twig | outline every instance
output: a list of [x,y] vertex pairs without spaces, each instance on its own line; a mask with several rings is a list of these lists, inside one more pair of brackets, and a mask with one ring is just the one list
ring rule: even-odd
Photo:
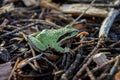
[[95,43],[88,43],[90,44],[79,45],[72,50],[74,52],[78,50],[83,47],[88,46],[93,44]]
[[63,57],[61,67],[65,66],[67,54],[64,54]]
[[91,5],[87,7],[83,12],[83,13],[78,16],[71,24],[72,25],[82,17],[92,5],[92,3],[93,5],[96,0],[91,0],[93,1],[89,4]]
[[[35,51],[33,49],[30,43],[27,44],[30,46],[30,47],[33,57],[36,57]],[[37,59],[37,58],[33,61],[35,66],[35,67],[39,69],[39,66],[36,59]],[[37,57],[40,58],[40,57],[41,56]],[[41,52],[41,54],[42,54],[42,53]],[[40,55],[40,54],[39,53],[39,55]]]
[[115,46],[120,44],[120,39],[119,41],[110,45],[109,47],[112,48]]
[[97,7],[106,8],[112,8],[119,9],[120,7],[120,5],[110,4],[92,4],[93,7]]
[[6,13],[6,12],[10,12],[10,11],[14,10],[14,6],[12,2],[11,4],[6,5],[0,8],[0,15]]
[[64,73],[66,71],[62,70],[58,70],[60,71],[57,71],[53,73],[55,76],[56,77]]
[[[37,60],[42,58],[43,53],[42,55],[42,53],[38,55],[28,59],[25,63],[24,61],[20,66],[20,68],[24,67],[25,66],[30,62],[37,59]],[[34,62],[35,67],[40,68],[36,66],[39,66],[35,63],[37,62]]]
[[[83,72],[90,63],[91,63],[92,59],[91,55],[92,57],[93,53],[94,55],[95,53],[99,47],[102,41],[102,40],[101,38],[98,42],[98,43],[94,49],[92,51],[83,62],[83,65],[76,74],[73,78],[73,80],[78,80],[78,79],[82,73],[82,70]],[[86,63],[85,64],[85,62],[86,62]]]
[[46,61],[50,64],[57,70],[58,70],[58,67],[46,58],[42,57],[42,59]]
[[[109,31],[116,17],[116,15],[117,17],[120,12],[120,10],[118,9],[113,9],[115,8],[111,9],[111,10],[106,18],[103,22],[99,32],[99,38],[107,38],[108,36]],[[114,4],[117,5],[119,5],[120,4],[120,0],[116,0]]]
[[72,76],[76,68],[79,64],[81,59],[81,55],[79,53],[76,55],[76,59],[75,60],[71,65],[68,70],[67,69],[63,75],[62,73],[61,80],[69,80],[69,77],[73,77]]
[[93,74],[87,66],[86,69],[87,73],[90,78],[90,80],[96,80],[95,76]]
[[12,58],[10,61],[12,61],[16,59],[24,54],[30,53],[31,51],[30,49],[29,51],[25,51]]
[[9,80],[11,80],[13,74],[19,61],[19,58],[17,58],[17,60],[12,70],[8,79]]
[[19,76],[25,78],[30,78],[41,77],[45,77],[52,74],[52,72],[47,72],[49,73],[40,74],[28,75],[24,74],[20,74],[18,73]]
[[118,57],[115,63],[111,69],[109,74],[107,78],[107,80],[111,80],[113,76],[117,69],[119,62],[120,59]]
[[[107,65],[112,63],[118,59],[119,57],[120,59],[120,55],[118,56],[113,59],[109,60],[101,65],[96,67],[91,70],[92,73],[96,72],[101,69]],[[83,76],[86,77],[88,75],[86,74]]]
[[76,42],[73,44],[89,44],[95,42],[95,40],[91,40],[89,41],[84,41]]
[[108,75],[108,73],[102,73],[99,77],[98,76],[96,80],[104,80]]
[[[33,61],[35,66],[35,67],[39,69],[39,66],[36,59],[41,57],[41,55],[42,53],[36,56],[35,52],[32,47],[30,43],[28,43],[29,46],[31,50],[33,57],[29,59],[26,63],[23,63],[23,66],[27,65],[30,61],[35,60]],[[27,38],[27,37],[22,31],[21,33],[26,41],[28,41]],[[21,63],[21,65],[22,65],[22,64]]]
[[49,22],[44,21],[46,20],[33,19],[22,19],[15,21],[11,23],[11,25],[24,22],[35,22],[33,23],[37,22],[41,25],[52,26],[50,27],[59,28],[62,26],[56,25],[55,23]]
[[[29,21],[27,22],[29,22],[33,21],[35,22],[28,25],[24,26],[23,26],[20,28],[14,30],[10,32],[0,35],[0,39],[4,38],[5,37],[18,32],[26,29],[35,25],[43,25],[52,26],[56,28],[60,28],[61,27],[53,23],[48,22],[50,23],[43,21],[45,20],[36,20],[30,19],[30,21],[26,20],[28,19],[24,19],[23,21],[22,20],[18,22],[23,22]],[[17,22],[13,22],[16,23],[17,23]]]
[[67,70],[71,63],[70,64],[71,60],[71,54],[69,52],[67,55],[66,64],[64,68],[64,70]]
[[10,32],[6,33],[2,35],[0,35],[0,39],[4,38],[5,37],[18,32],[26,29],[29,27],[39,24],[37,21],[36,23],[32,23],[28,25],[24,26],[21,28],[16,29]]
[[33,68],[33,70],[37,71],[37,69],[31,62],[27,63]]

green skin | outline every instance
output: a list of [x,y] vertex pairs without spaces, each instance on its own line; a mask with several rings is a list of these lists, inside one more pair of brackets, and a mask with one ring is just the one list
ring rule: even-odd
[[53,48],[54,49],[59,52],[63,52],[64,50],[64,48],[60,47],[57,42],[60,37],[65,34],[69,32],[73,33],[71,35],[71,37],[75,36],[78,32],[78,30],[74,28],[70,25],[65,26],[67,27],[62,28],[55,30],[57,29],[45,29],[40,32],[34,33],[30,35],[28,35],[28,41],[32,44],[34,49],[38,51],[44,51],[49,47]]

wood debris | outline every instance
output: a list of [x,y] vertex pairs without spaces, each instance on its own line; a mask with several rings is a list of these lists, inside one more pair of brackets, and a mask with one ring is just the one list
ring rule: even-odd
[[[76,16],[82,13],[89,5],[90,4],[64,4],[59,8],[63,11],[62,12],[74,15],[76,15]],[[87,11],[84,15],[84,16],[88,16],[101,17],[106,17],[108,13],[108,11],[107,10],[94,7],[92,7],[88,10]]]

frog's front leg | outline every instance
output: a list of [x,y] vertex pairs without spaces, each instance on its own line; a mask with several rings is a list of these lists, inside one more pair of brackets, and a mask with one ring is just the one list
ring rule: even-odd
[[70,36],[68,36],[64,38],[58,42],[59,46],[63,45],[65,41],[70,39],[74,37],[78,34],[78,31],[73,31]]
[[64,48],[60,47],[57,43],[53,43],[55,44],[52,44],[52,49],[53,47],[56,51],[60,52],[64,52]]
[[46,50],[46,46],[41,43],[37,38],[31,35],[28,36],[28,41],[32,46],[35,50],[39,51],[42,50],[42,51]]

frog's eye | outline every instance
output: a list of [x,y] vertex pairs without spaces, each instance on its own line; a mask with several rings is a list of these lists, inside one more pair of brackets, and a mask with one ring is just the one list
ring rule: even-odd
[[74,35],[78,34],[78,31],[72,31],[71,36],[76,36]]

